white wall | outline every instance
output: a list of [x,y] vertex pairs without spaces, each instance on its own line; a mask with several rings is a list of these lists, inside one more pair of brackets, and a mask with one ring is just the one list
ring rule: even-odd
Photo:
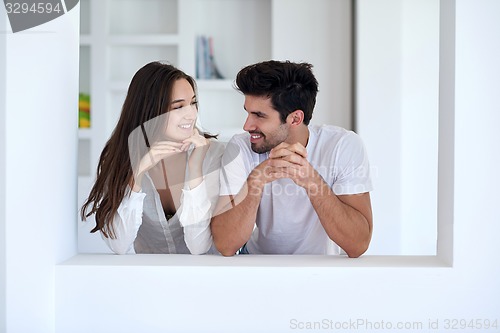
[[403,60],[401,66],[401,144],[402,148],[401,153],[401,254],[407,255],[416,254],[423,255],[436,253],[437,227],[437,201],[438,129],[439,69],[439,2],[434,0],[404,0],[402,4],[401,54]]
[[[6,178],[6,173],[5,168],[6,162],[5,158],[6,156],[5,125],[6,89],[6,76],[2,75],[6,72],[6,34],[0,32],[0,73],[2,73],[0,77],[0,198],[5,198],[6,196],[5,188]],[[0,331],[5,332],[6,328],[5,324],[6,314],[6,248],[4,244],[6,244],[6,211],[5,200],[0,200],[0,301]],[[7,26],[6,15],[3,15],[2,9],[0,9],[0,30],[5,30]]]
[[[77,8],[50,22],[24,32],[12,33],[9,25],[2,23],[0,42],[1,61],[0,102],[2,106],[0,144],[0,216],[1,223],[0,276],[2,298],[0,330],[8,332],[55,332],[55,264],[76,254],[76,158],[78,83],[78,54],[79,12]],[[6,16],[3,4],[0,10],[3,23]]]
[[[6,200],[7,265],[0,270],[7,278],[7,332],[277,332],[300,331],[291,326],[293,319],[304,322],[328,320],[347,323],[368,320],[373,325],[394,324],[398,321],[422,322],[423,331],[428,331],[430,321],[439,325],[439,331],[445,331],[446,319],[498,319],[500,269],[497,254],[500,250],[497,205],[499,178],[495,176],[500,159],[500,152],[492,145],[500,141],[497,93],[500,87],[500,31],[496,13],[500,12],[500,2],[493,0],[458,0],[456,8],[456,40],[455,157],[454,260],[452,268],[428,258],[402,257],[395,258],[366,256],[358,259],[334,257],[265,257],[251,256],[235,258],[188,256],[76,256],[64,263],[55,266],[56,259],[72,253],[71,246],[59,256],[53,245],[67,239],[56,235],[61,223],[74,220],[75,187],[63,169],[40,171],[48,176],[42,179],[26,174],[26,184],[37,184],[32,191],[38,199],[32,212],[25,209],[21,227],[15,209],[26,202],[21,190],[11,180],[6,183]],[[14,55],[26,50],[32,51],[31,40],[12,44],[12,36],[8,36],[7,61],[10,67],[6,77],[14,80],[16,89],[27,88],[43,100],[35,90],[45,90],[47,80],[37,75],[21,87],[12,69],[23,67]],[[13,159],[12,150],[22,148],[9,130],[6,135],[7,154],[0,159],[6,162],[7,179],[21,177],[13,165],[28,158]],[[77,63],[64,65],[58,79],[48,81],[63,89],[62,82],[67,72],[77,73]],[[49,200],[40,194],[57,175],[52,187],[50,213],[39,206]],[[14,125],[14,107],[25,106],[24,101],[16,105],[7,103],[6,129]],[[32,154],[43,161],[61,158],[46,150],[37,149]],[[53,118],[52,127],[56,133],[73,120]],[[32,126],[25,134],[38,143],[43,139]],[[49,51],[37,51],[37,63],[51,58]],[[66,166],[75,179],[76,163],[70,161]],[[51,110],[63,118],[62,106]],[[57,29],[56,37],[60,38],[64,30]],[[9,87],[7,97],[16,96]],[[28,65],[37,74],[41,74],[35,66]],[[71,138],[73,134],[65,133],[63,138]]]
[[439,0],[359,0],[357,4],[357,36],[356,102],[357,120],[356,129],[363,139],[369,154],[375,190],[371,193],[374,218],[374,229],[372,241],[368,253],[377,254],[431,255],[436,253],[437,226],[437,182],[439,47]]
[[313,71],[319,83],[319,91],[317,101],[311,124],[331,124],[352,129],[351,94],[352,86],[351,17],[351,0],[314,0],[310,1],[296,0],[273,0],[273,13],[272,58],[282,60],[289,60],[299,62],[310,62],[313,66]]
[[356,129],[363,139],[369,155],[372,171],[372,179],[375,189],[371,194],[374,219],[374,228],[372,240],[369,251],[380,254],[396,254],[401,252],[400,238],[401,230],[401,191],[400,187],[401,171],[401,164],[399,153],[402,149],[401,144],[401,85],[401,2],[396,0],[375,1],[361,0],[357,2],[357,32],[356,47],[357,51],[356,102]]

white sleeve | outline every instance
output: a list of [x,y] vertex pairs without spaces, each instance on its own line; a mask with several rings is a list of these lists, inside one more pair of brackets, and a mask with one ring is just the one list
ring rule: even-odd
[[252,168],[249,168],[245,160],[246,156],[243,152],[243,147],[240,147],[237,141],[233,138],[228,144],[222,157],[220,176],[220,196],[237,195],[245,183]]
[[368,192],[373,190],[370,174],[370,167],[366,150],[360,136],[353,132],[348,133],[340,143],[339,153],[335,162],[336,168],[338,172],[336,180],[332,187],[335,194],[340,195],[347,195]]
[[113,239],[109,237],[107,238],[101,233],[102,238],[113,252],[117,254],[125,254],[130,251],[137,235],[138,230],[142,223],[143,203],[146,194],[141,192],[134,192],[128,186],[127,192],[116,212],[113,219],[115,238]]
[[188,248],[192,254],[204,254],[209,250],[212,244],[212,237],[210,229],[210,224],[212,205],[208,197],[206,189],[206,182],[205,180],[195,188],[190,190],[183,190],[182,197],[182,209],[179,220],[184,229],[184,239]]
[[182,189],[181,209],[179,220],[184,229],[184,240],[191,254],[204,254],[208,252],[213,244],[213,240],[210,228],[210,223],[213,211],[217,202],[219,194],[219,182],[220,154],[216,154],[213,158],[212,162],[208,170],[203,171],[208,173],[204,177],[202,182],[196,187],[192,189]]

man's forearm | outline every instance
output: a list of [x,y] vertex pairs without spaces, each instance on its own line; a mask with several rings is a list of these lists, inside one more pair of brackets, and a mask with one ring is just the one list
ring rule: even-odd
[[331,239],[338,245],[351,257],[358,257],[366,251],[371,239],[371,209],[368,193],[345,196],[340,197],[334,194],[330,187],[322,180],[309,189],[309,197],[314,208],[325,230]]
[[262,189],[257,185],[248,180],[246,184],[242,189],[228,205],[232,205],[232,207],[224,207],[221,213],[216,213],[212,219],[211,224],[211,229],[215,245],[221,254],[225,256],[230,256],[235,254],[250,238],[253,230],[256,219],[256,215],[260,202],[262,194]]

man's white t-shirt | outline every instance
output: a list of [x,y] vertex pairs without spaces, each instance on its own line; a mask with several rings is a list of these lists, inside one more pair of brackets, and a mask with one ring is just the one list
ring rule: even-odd
[[[251,254],[340,254],[340,248],[332,243],[321,224],[305,190],[290,179],[280,179],[265,185],[262,198],[257,213],[256,226],[245,248]],[[309,125],[309,139],[307,145],[307,159],[337,195],[364,193],[372,190],[368,158],[361,138],[355,133],[337,126],[325,125]],[[252,151],[248,132],[233,136],[223,155],[220,179],[221,183],[220,195],[236,195],[242,187],[251,171],[268,157],[268,153],[258,154]]]

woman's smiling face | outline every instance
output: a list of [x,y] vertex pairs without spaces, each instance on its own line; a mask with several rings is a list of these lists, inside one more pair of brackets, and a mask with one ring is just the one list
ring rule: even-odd
[[169,140],[180,142],[193,135],[195,125],[198,112],[196,96],[192,87],[186,79],[179,79],[174,83],[172,91],[172,101],[169,106],[169,111],[166,113],[167,119],[166,135]]

